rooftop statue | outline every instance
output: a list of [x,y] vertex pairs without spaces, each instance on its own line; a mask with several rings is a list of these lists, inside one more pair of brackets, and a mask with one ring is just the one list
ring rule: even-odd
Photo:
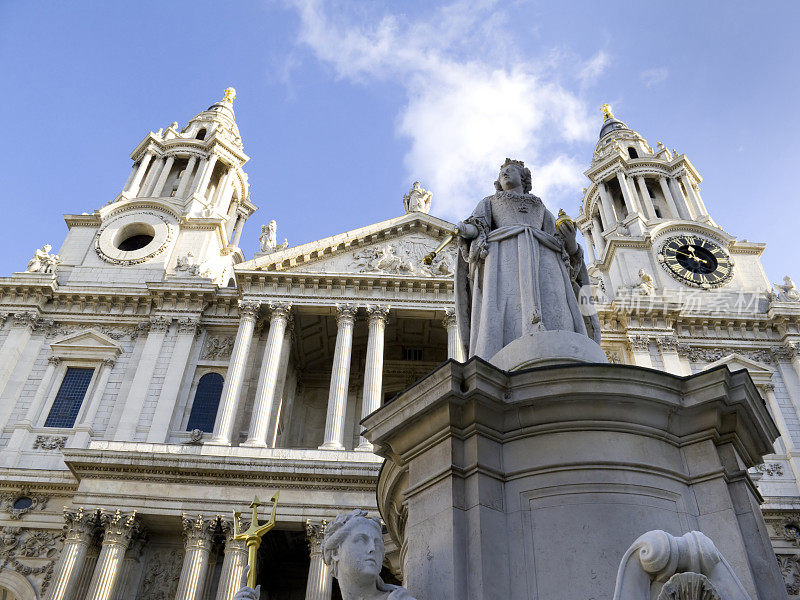
[[283,243],[279,245],[277,242],[277,225],[274,219],[267,225],[262,226],[262,231],[259,237],[259,240],[262,253],[269,253],[285,249],[288,245],[288,242],[285,238]]
[[413,212],[418,212],[429,213],[431,204],[432,193],[422,188],[419,181],[413,182],[411,190],[403,196],[403,205],[406,213]]
[[457,225],[460,249],[456,273],[456,308],[461,338],[467,349],[467,357],[477,356],[488,360],[516,339],[543,331],[564,331],[582,334],[599,343],[600,329],[596,313],[586,316],[582,315],[580,301],[588,302],[589,292],[583,297],[580,289],[591,284],[581,250],[576,241],[575,223],[565,215],[557,220],[538,197],[531,194],[531,172],[521,161],[506,159],[495,182],[496,193],[483,199],[468,218]]
[[57,267],[62,261],[59,255],[50,253],[52,246],[46,243],[42,248],[35,251],[26,268],[26,272],[37,273],[47,273],[45,274],[55,273]]

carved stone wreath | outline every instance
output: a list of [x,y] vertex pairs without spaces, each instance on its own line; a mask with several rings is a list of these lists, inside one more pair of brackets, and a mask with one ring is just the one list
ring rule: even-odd
[[[95,251],[102,260],[117,265],[134,265],[148,261],[165,250],[175,234],[175,224],[170,221],[165,214],[154,211],[138,210],[120,213],[99,229],[95,237],[94,244]],[[130,251],[123,251],[116,247],[114,240],[120,231],[129,226],[142,223],[150,226],[154,231],[153,240],[142,249]]]
[[4,492],[0,494],[0,508],[8,513],[11,519],[19,519],[24,515],[31,511],[44,509],[50,497],[43,494],[30,492],[28,488],[23,488],[16,492]]

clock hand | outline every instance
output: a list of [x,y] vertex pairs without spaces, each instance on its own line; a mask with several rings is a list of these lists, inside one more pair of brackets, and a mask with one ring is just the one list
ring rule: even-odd
[[708,261],[699,257],[692,253],[691,254],[683,252],[677,251],[676,250],[676,254],[680,254],[688,257],[698,262],[704,263],[708,263]]

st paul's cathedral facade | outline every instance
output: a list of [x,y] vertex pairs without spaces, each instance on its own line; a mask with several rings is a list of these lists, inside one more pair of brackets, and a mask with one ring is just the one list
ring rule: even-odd
[[[361,434],[360,420],[448,359],[466,360],[454,313],[455,244],[445,247],[429,264],[423,259],[453,231],[454,224],[435,216],[435,198],[416,181],[391,219],[296,247],[278,241],[275,222],[262,226],[260,251],[248,259],[238,246],[246,222],[257,209],[250,197],[244,148],[233,110],[234,91],[229,88],[224,97],[181,127],[176,123],[148,135],[133,149],[131,174],[117,197],[65,217],[69,232],[57,251],[45,244],[19,272],[0,278],[0,600],[231,600],[247,560],[247,547],[234,536],[233,508],[247,512],[255,494],[263,498],[262,516],[272,509],[268,497],[279,491],[276,526],[264,538],[257,559],[263,597],[278,600],[327,600],[339,594],[319,550],[326,523],[339,514],[359,507],[377,515],[375,491],[382,462]],[[747,231],[725,231],[712,218],[718,199],[701,197],[701,176],[688,157],[658,143],[655,148],[604,107],[604,118],[576,222],[583,235],[603,348],[609,360],[686,376],[720,366],[749,371],[780,433],[775,454],[754,470],[738,469],[764,499],[761,506],[790,597],[800,598],[800,295],[789,277],[779,284],[770,283],[759,260],[766,246],[740,238]],[[402,582],[403,552],[387,538],[386,581]]]

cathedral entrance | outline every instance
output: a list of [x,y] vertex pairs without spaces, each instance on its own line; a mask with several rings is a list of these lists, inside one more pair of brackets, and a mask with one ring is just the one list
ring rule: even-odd
[[258,554],[258,570],[257,583],[261,585],[261,600],[304,600],[310,561],[308,543],[303,531],[294,531],[273,529],[264,535]]

